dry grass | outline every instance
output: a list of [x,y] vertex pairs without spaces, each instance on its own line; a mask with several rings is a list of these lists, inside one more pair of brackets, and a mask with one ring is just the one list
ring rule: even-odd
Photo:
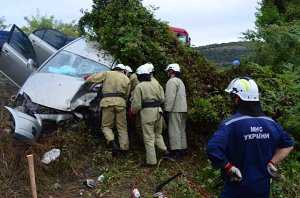
[[[98,142],[91,136],[86,133],[85,127],[79,128],[78,131],[65,131],[59,130],[50,136],[41,138],[39,142],[33,145],[27,145],[12,141],[9,135],[2,136],[0,144],[0,180],[3,181],[0,186],[0,191],[4,192],[3,197],[30,197],[30,187],[27,169],[27,162],[25,158],[26,154],[34,154],[35,158],[35,165],[38,189],[38,193],[40,197],[81,197],[79,192],[84,190],[83,197],[128,197],[132,188],[137,187],[145,197],[151,197],[157,184],[181,171],[185,175],[180,177],[166,187],[165,192],[173,197],[180,197],[187,192],[195,197],[207,197],[208,193],[193,179],[193,170],[196,170],[201,160],[198,155],[190,155],[182,163],[176,163],[162,160],[157,168],[145,168],[141,167],[144,157],[143,148],[135,147],[133,151],[126,157],[118,159],[112,158],[110,153],[103,141]],[[62,152],[60,158],[56,161],[47,166],[40,162],[42,154],[52,148],[60,148]],[[82,183],[85,179],[90,178],[96,179],[100,174],[104,174],[105,178],[104,182],[99,184],[96,189],[87,189]],[[54,183],[60,183],[61,189],[54,189]],[[181,196],[175,196],[181,194]]]

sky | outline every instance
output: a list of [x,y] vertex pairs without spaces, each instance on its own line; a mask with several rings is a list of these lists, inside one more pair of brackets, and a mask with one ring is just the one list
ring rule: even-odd
[[[188,31],[192,40],[192,45],[197,46],[210,44],[231,42],[241,40],[242,33],[249,29],[254,29],[255,16],[258,6],[258,0],[143,0],[143,4],[146,6],[153,5],[160,8],[155,13],[156,18],[160,19],[167,22],[172,26],[183,28]],[[3,16],[8,24],[15,24],[19,26],[22,26],[26,24],[24,17],[34,15],[38,12],[42,15],[54,15],[56,19],[66,22],[70,22],[73,20],[77,20],[82,16],[81,9],[90,9],[92,4],[92,0],[8,0],[0,6],[0,17]]]

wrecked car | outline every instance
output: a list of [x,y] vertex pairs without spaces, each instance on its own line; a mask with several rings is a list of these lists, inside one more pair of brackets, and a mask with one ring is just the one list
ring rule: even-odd
[[[4,107],[10,112],[13,123],[12,130],[15,138],[21,140],[37,140],[46,125],[51,124],[59,125],[71,120],[79,120],[83,119],[89,122],[96,123],[99,127],[99,102],[101,98],[101,86],[88,83],[85,82],[86,77],[94,73],[108,71],[115,63],[113,57],[106,52],[99,49],[99,46],[94,42],[89,41],[82,37],[74,40],[60,49],[52,55],[36,69],[28,69],[26,73],[21,70],[19,65],[10,63],[9,69],[4,69],[0,58],[0,68],[5,75],[9,77],[14,83],[21,87],[16,97],[14,107]],[[11,73],[6,73],[8,71]]]
[[25,81],[31,73],[35,70],[48,58],[58,50],[65,45],[75,39],[67,36],[60,32],[56,30],[50,29],[42,29],[36,30],[28,36],[17,26],[13,25],[10,31],[0,31],[0,71],[8,78],[17,86],[23,85]]

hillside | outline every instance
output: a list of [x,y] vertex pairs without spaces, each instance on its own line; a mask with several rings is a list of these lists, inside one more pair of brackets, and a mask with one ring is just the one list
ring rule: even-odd
[[204,46],[197,47],[197,48],[208,60],[216,63],[220,65],[229,64],[235,59],[240,59],[249,55],[250,51],[248,47],[249,43],[250,42],[231,42],[229,43],[215,44]]

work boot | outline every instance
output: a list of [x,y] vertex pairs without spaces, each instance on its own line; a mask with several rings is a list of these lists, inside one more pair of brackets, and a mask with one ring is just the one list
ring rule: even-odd
[[188,155],[188,150],[186,149],[180,149],[179,151],[181,155],[182,158]]
[[165,156],[164,159],[167,159],[171,161],[177,161],[182,160],[182,159],[184,155],[181,149],[178,149],[174,150],[170,150],[169,155]]
[[172,150],[170,151],[166,150],[162,157],[162,159],[173,161],[176,161],[176,158],[175,160],[174,155]]
[[144,162],[139,166],[142,168],[154,168],[158,165],[156,164],[149,164],[145,162]]
[[126,157],[128,155],[129,151],[127,150],[119,150],[119,153],[121,157]]
[[182,150],[183,149],[176,149],[178,150],[174,150],[174,158],[177,160],[182,160],[184,156],[184,154]]
[[120,151],[120,149],[116,142],[114,141],[116,140],[113,140],[108,143],[109,145],[112,149],[112,157],[117,157]]

